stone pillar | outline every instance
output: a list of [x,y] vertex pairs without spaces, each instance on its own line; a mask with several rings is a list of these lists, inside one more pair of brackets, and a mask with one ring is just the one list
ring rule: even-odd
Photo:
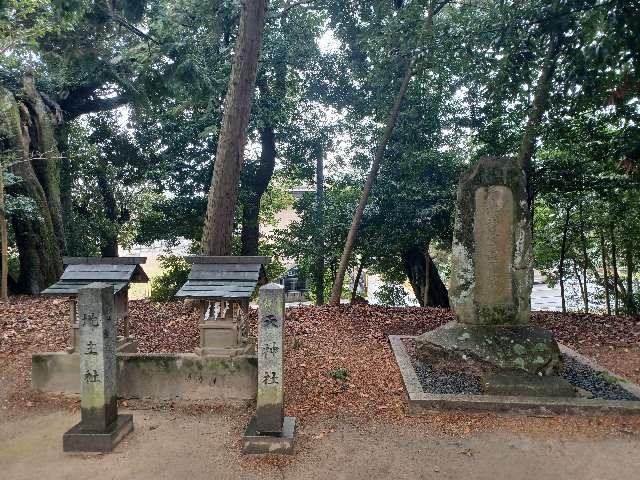
[[79,340],[81,400],[81,422],[63,435],[63,450],[73,452],[109,452],[133,428],[132,415],[118,415],[117,402],[116,325],[114,307],[113,286],[102,283],[93,283],[80,289],[78,295],[79,313]]
[[533,283],[533,262],[531,238],[531,221],[528,210],[525,174],[513,158],[484,157],[463,174],[458,186],[451,260],[451,280],[449,295],[457,320],[422,335],[418,340],[417,355],[425,361],[433,363],[444,356],[458,355],[464,361],[474,361],[484,364],[491,364],[498,369],[536,375],[554,375],[560,368],[560,351],[551,333],[529,324],[530,312],[530,299]]
[[285,307],[284,288],[280,285],[272,283],[264,286],[260,289],[258,320],[258,378],[257,401],[256,407],[257,431],[261,433],[281,433],[283,425],[284,413],[283,369],[284,351],[283,337],[285,313]]
[[292,452],[295,432],[295,417],[284,417],[284,339],[285,317],[285,291],[282,285],[272,283],[259,288],[258,334],[258,383],[256,405],[256,416],[251,419],[244,436],[243,452],[255,454],[268,453],[283,453],[287,454]]

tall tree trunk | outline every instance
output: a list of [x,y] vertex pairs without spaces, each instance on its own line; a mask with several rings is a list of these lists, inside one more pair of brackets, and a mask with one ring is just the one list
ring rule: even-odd
[[632,242],[628,239],[625,246],[626,254],[627,279],[626,298],[626,313],[629,315],[634,315],[637,313],[633,291],[633,282],[634,264],[634,260]]
[[[60,179],[59,166],[60,154],[58,150],[53,116],[40,94],[36,91],[34,78],[30,75],[26,75],[23,80],[23,91],[26,96],[26,100],[23,104],[29,111],[29,120],[26,124],[29,130],[30,149],[31,161],[34,172],[45,194],[48,209],[55,235],[60,251],[65,251],[65,239],[60,200]],[[56,122],[62,121],[61,116],[57,117]]]
[[[450,307],[447,289],[442,281],[436,266],[425,250],[419,246],[415,246],[405,250],[402,255],[403,265],[417,300],[422,307],[429,306],[448,308]],[[424,302],[425,295],[424,288],[428,283],[429,291],[427,296],[430,300],[430,305],[425,305]],[[429,273],[429,282],[426,281],[427,270]],[[427,261],[429,265],[427,268]]]
[[606,246],[604,234],[604,230],[600,230],[600,238],[602,258],[603,278],[604,279],[605,297],[607,313],[609,316],[611,313],[611,308],[609,284],[608,267]]
[[587,245],[585,233],[585,229],[583,213],[583,207],[581,203],[579,207],[580,228],[580,232],[581,238],[583,259],[582,260],[582,271],[584,290],[584,294],[583,298],[584,302],[585,313],[589,313],[588,288],[587,270],[589,264],[589,260],[587,252]]
[[316,299],[316,305],[323,305],[325,301],[324,296],[324,273],[325,269],[324,224],[324,151],[318,153],[316,160],[316,213],[317,217],[316,222],[316,236],[315,240],[316,246],[316,256],[314,272],[315,277]]
[[358,288],[360,280],[363,270],[365,262],[365,258],[364,255],[359,263],[359,264],[354,280],[353,288],[352,289],[350,302],[352,305],[355,301],[357,296]]
[[404,97],[413,73],[413,68],[415,61],[413,57],[406,67],[399,91],[396,97],[390,113],[387,119],[386,126],[381,140],[379,144],[363,189],[358,206],[355,212],[349,232],[347,237],[334,283],[331,296],[331,305],[338,305],[340,302],[340,298],[345,275],[357,235],[359,227],[362,221],[363,213],[374,182],[379,170],[381,161],[388,142],[395,126],[400,109],[401,103]]
[[35,210],[31,215],[20,214],[12,216],[11,220],[18,250],[20,262],[20,275],[18,289],[24,293],[36,294],[57,280],[62,272],[62,257],[59,239],[56,234],[45,192],[34,170],[31,159],[30,148],[33,143],[30,135],[32,120],[30,110],[22,104],[18,103],[12,93],[0,87],[0,110],[3,114],[0,118],[0,141],[6,156],[5,160],[12,164],[8,169],[22,180],[11,186],[8,193],[27,196],[34,202]]
[[261,199],[267,189],[275,168],[276,149],[274,128],[270,125],[266,125],[260,130],[261,144],[261,153],[258,167],[247,173],[245,197],[243,203],[243,212],[241,238],[241,254],[252,256],[258,254],[259,238],[259,216]]
[[[379,170],[381,161],[397,120],[402,102],[413,74],[413,70],[416,60],[415,53],[409,60],[405,69],[399,90],[395,98],[394,103],[387,119],[385,128],[373,160],[356,210],[349,230],[332,290],[331,299],[331,304],[337,306],[340,302],[340,298],[345,275],[361,222],[366,204]],[[425,24],[424,37],[431,39],[433,32],[433,17],[449,2],[442,2],[437,5],[437,0],[431,0],[429,4]]]
[[616,247],[614,226],[613,223],[610,223],[610,229],[612,261],[613,275],[614,297],[614,314],[619,316],[619,297],[618,288],[619,276],[617,266],[617,252]]
[[[533,204],[533,179],[534,169],[532,163],[538,128],[548,104],[550,89],[557,62],[557,58],[561,45],[561,32],[558,26],[552,29],[539,76],[535,87],[534,96],[521,142],[517,159],[525,173],[528,199],[530,211]],[[554,0],[551,10],[553,15],[557,15],[560,7],[560,0]]]
[[216,154],[201,245],[202,253],[206,255],[227,255],[231,253],[234,213],[237,200],[239,182],[242,168],[246,134],[253,98],[257,68],[262,42],[267,2],[266,0],[242,1],[242,9],[233,65],[226,99],[221,131]]
[[99,189],[101,194],[104,211],[109,223],[101,233],[100,244],[101,256],[106,257],[118,257],[118,227],[119,213],[116,198],[109,180],[107,172],[107,166],[105,160],[99,160],[95,173]]
[[559,269],[559,276],[561,295],[562,312],[566,314],[566,300],[564,284],[565,269],[564,267],[565,263],[567,239],[570,214],[571,207],[567,207],[566,209],[564,225],[563,226],[563,233],[561,247]]

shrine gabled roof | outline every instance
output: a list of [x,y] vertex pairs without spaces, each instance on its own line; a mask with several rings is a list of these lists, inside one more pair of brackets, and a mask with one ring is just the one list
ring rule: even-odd
[[269,262],[269,257],[244,256],[235,257],[230,256],[226,257],[186,257],[186,262],[193,263],[186,283],[181,287],[175,296],[185,298],[196,298],[214,300],[236,299],[238,300],[250,298],[258,284],[260,277],[264,274],[263,265]]
[[40,293],[47,295],[76,296],[79,289],[91,283],[100,282],[112,285],[116,293],[127,287],[130,283],[143,283],[148,281],[148,277],[140,265],[147,260],[143,257],[119,257],[111,258],[89,257],[65,257],[63,262],[67,265],[59,281]]

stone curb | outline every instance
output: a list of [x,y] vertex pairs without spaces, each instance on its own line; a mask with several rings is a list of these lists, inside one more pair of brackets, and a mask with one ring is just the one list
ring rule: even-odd
[[[594,399],[482,395],[448,394],[429,394],[424,392],[413,367],[409,356],[402,340],[408,338],[414,339],[418,336],[389,335],[389,341],[402,376],[410,414],[417,414],[448,410],[459,410],[483,412],[500,412],[514,414],[566,414],[592,416],[605,414],[610,415],[640,415],[640,401],[602,400]],[[559,344],[561,351],[596,370],[610,374],[621,380],[620,386],[634,395],[640,396],[640,387],[619,376],[599,366],[594,362],[563,345]]]

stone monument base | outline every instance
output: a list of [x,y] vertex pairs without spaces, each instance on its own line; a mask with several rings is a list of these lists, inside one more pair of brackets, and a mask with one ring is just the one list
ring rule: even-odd
[[463,360],[495,368],[498,371],[518,371],[532,375],[548,376],[557,374],[561,365],[561,355],[558,345],[551,332],[531,325],[471,325],[453,321],[418,337],[416,350],[418,358],[432,364],[440,360]]
[[485,395],[519,396],[528,397],[543,397],[566,398],[572,398],[576,396],[576,389],[566,380],[558,376],[537,376],[517,374],[495,374],[484,377],[482,382]]
[[133,415],[127,414],[122,415],[118,415],[117,420],[110,431],[104,432],[92,432],[84,431],[82,422],[78,423],[63,435],[63,452],[89,453],[93,452],[98,453],[105,453],[112,452],[116,445],[128,434],[133,430]]
[[259,434],[256,429],[256,418],[254,415],[249,422],[243,437],[243,445],[242,452],[245,454],[292,454],[295,439],[296,417],[284,417],[282,433],[280,435],[268,434]]

